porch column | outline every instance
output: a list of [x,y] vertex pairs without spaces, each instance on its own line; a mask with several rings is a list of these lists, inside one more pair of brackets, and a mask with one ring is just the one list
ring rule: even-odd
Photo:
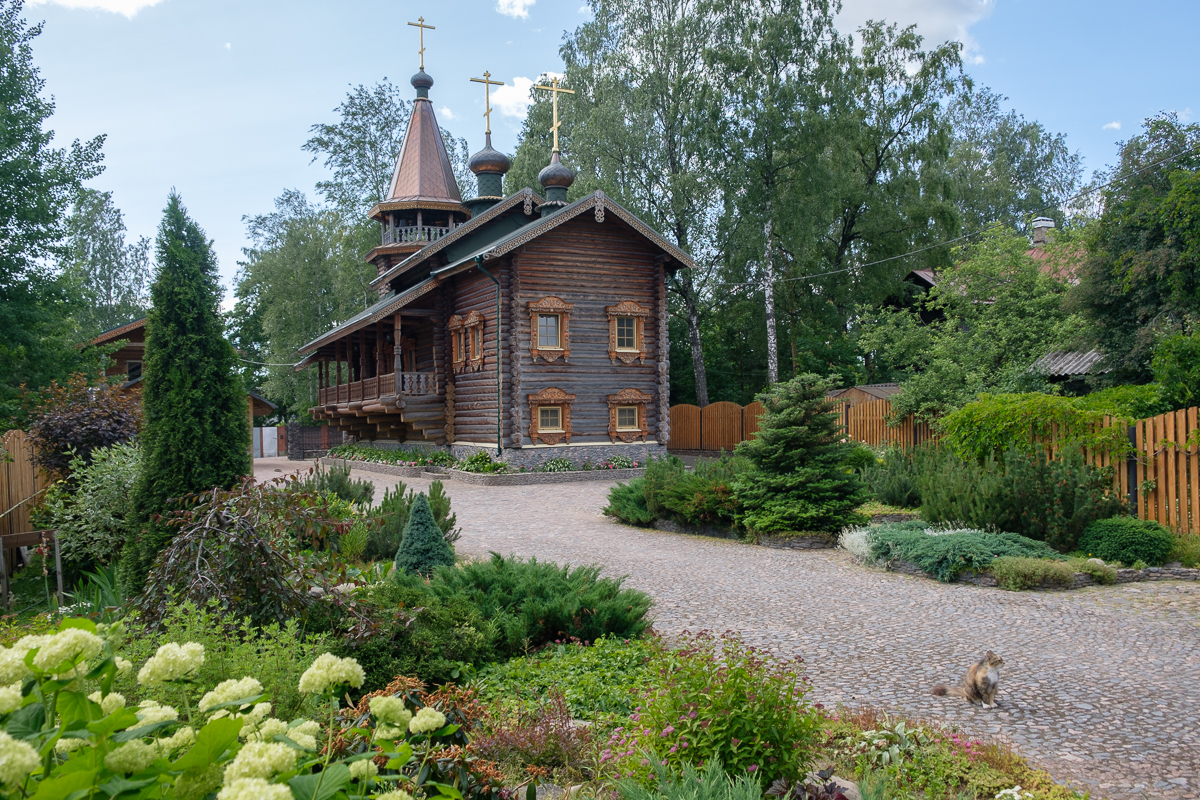
[[340,348],[340,342],[335,342],[334,347],[334,356],[336,363],[336,375],[337,381],[335,385],[340,386],[342,382],[342,360],[339,352]]
[[383,321],[379,320],[376,326],[376,343],[375,347],[376,367],[376,376],[384,375],[384,365],[385,361],[383,349],[384,349],[384,330]]
[[362,382],[366,377],[368,361],[367,359],[366,336],[366,330],[363,328],[359,330],[359,369],[358,380]]
[[395,393],[398,397],[402,394],[403,380],[403,370],[401,341],[401,315],[398,310],[394,315],[393,323],[394,327],[393,338],[394,371]]

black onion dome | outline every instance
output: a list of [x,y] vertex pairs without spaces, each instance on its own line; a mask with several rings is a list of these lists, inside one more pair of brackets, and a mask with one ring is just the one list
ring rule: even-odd
[[414,88],[427,90],[433,86],[434,82],[431,76],[425,73],[422,68],[411,79],[411,83]]
[[492,146],[489,132],[486,139],[485,147],[470,157],[468,166],[472,173],[478,175],[484,173],[491,173],[506,174],[511,167],[511,160],[504,154],[496,150]]
[[552,155],[551,162],[548,166],[542,169],[538,177],[539,182],[544,188],[559,187],[565,189],[571,186],[575,178],[573,171],[561,163],[559,154],[556,150]]

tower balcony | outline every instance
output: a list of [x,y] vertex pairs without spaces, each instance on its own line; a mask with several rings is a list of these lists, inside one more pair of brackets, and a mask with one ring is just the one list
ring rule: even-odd
[[382,233],[382,245],[417,243],[423,244],[437,241],[451,232],[454,228],[424,225],[418,226],[384,227]]

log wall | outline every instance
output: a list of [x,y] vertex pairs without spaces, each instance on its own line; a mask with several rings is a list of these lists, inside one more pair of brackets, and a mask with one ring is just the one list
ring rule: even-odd
[[[470,367],[456,374],[452,372],[452,345],[443,325],[444,347],[448,357],[442,361],[452,378],[454,441],[495,445],[497,410],[496,361],[497,328],[496,321],[496,285],[478,270],[471,270],[454,278],[448,292],[453,298],[453,308],[450,313],[465,316],[472,311],[478,311],[484,318],[484,358],[481,366],[473,371]],[[485,265],[489,272],[500,280],[501,290],[501,396],[506,396],[511,350],[504,345],[511,327],[509,303],[505,302],[511,293],[512,268],[508,258]],[[502,416],[502,436],[507,443],[511,437],[511,417]]]

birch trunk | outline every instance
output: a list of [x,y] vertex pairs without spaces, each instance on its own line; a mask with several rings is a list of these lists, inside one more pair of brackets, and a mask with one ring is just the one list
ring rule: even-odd
[[778,351],[773,289],[774,279],[772,236],[771,206],[768,201],[767,208],[767,221],[764,228],[766,241],[764,256],[764,282],[765,310],[767,341],[767,370],[768,386],[778,383]]

